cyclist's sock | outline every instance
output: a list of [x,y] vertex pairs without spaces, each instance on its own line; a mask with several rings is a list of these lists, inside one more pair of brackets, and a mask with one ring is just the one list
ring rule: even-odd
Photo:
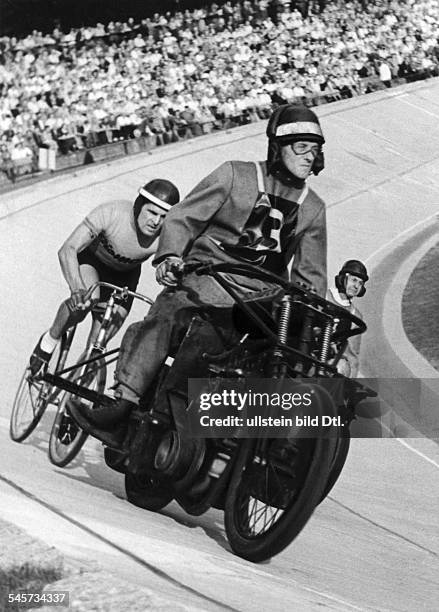
[[48,331],[42,335],[40,342],[40,346],[41,350],[45,352],[45,353],[52,354],[58,344],[60,340],[61,339],[55,339],[51,336],[49,331]]
[[32,377],[45,373],[46,370],[54,349],[49,345],[49,350],[44,346],[43,339],[46,334],[44,334],[40,339],[34,349],[29,362],[29,370]]

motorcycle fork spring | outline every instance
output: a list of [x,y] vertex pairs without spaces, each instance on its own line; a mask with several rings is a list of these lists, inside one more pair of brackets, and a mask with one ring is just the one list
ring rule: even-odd
[[[319,356],[319,360],[322,362],[326,362],[328,358],[329,354],[331,337],[335,329],[339,319],[334,319],[334,321],[328,321],[323,329],[321,345]],[[323,375],[325,372],[325,368],[321,367],[319,369],[319,374]]]
[[[278,331],[277,330],[278,343],[281,345],[286,344],[288,336],[288,332],[291,315],[292,306],[291,303],[291,296],[287,295],[282,298],[281,305],[281,311],[279,316]],[[281,348],[277,347],[274,351],[274,356],[280,358],[283,356],[283,352]]]

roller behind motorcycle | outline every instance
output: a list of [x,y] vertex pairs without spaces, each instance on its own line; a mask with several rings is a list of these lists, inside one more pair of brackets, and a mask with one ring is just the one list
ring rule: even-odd
[[[337,480],[349,448],[349,424],[355,416],[355,406],[365,395],[374,394],[355,381],[345,381],[342,400],[336,400],[323,386],[313,385],[315,416],[341,417],[346,433],[342,436],[334,425],[323,429],[320,418],[312,437],[270,438],[267,434],[254,437],[194,437],[188,425],[188,378],[201,378],[215,381],[253,379],[300,380],[304,384],[310,378],[340,378],[335,365],[348,337],[366,331],[365,323],[346,310],[328,302],[311,291],[251,265],[197,264],[184,270],[213,276],[233,298],[236,304],[233,308],[234,332],[224,345],[224,335],[207,311],[195,315],[170,367],[164,366],[137,409],[131,414],[128,432],[122,451],[105,449],[106,464],[124,474],[128,500],[140,507],[153,511],[159,510],[175,499],[184,510],[193,515],[200,515],[212,507],[223,510],[227,538],[234,553],[252,562],[260,562],[277,554],[290,544],[307,523],[317,505],[323,500]],[[273,289],[258,299],[242,300],[222,273],[249,276],[263,280]]]

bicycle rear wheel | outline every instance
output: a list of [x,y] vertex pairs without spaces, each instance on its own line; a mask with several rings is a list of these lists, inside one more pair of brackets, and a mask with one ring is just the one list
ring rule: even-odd
[[[76,423],[70,415],[69,410],[69,406],[72,402],[89,403],[84,399],[68,392],[65,392],[60,402],[52,427],[50,435],[48,455],[51,462],[58,467],[65,467],[78,455],[88,436]],[[100,393],[104,393],[106,382],[106,366],[104,360],[98,360],[80,368],[72,374],[71,381],[89,389],[94,390]],[[78,362],[79,363],[84,359],[83,355]]]
[[[30,375],[28,367],[27,366],[22,377],[15,397],[11,414],[9,431],[11,439],[16,442],[23,442],[36,428],[53,396],[53,388],[51,384],[38,380],[34,380]],[[65,341],[64,335],[61,341],[55,350],[48,365],[49,371],[55,371],[58,367]]]

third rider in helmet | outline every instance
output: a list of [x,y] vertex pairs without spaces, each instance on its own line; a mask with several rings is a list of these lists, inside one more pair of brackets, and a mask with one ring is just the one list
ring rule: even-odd
[[[73,414],[83,428],[108,444],[117,446],[124,438],[126,418],[154,379],[168,355],[173,353],[180,343],[195,313],[207,305],[228,310],[234,301],[211,276],[188,274],[179,285],[170,263],[211,262],[251,263],[283,277],[288,277],[288,266],[292,259],[291,280],[303,283],[325,298],[327,273],[326,264],[327,238],[324,202],[308,187],[306,180],[311,173],[317,174],[324,168],[322,147],[325,142],[317,115],[304,106],[284,105],[274,111],[267,126],[268,146],[267,160],[263,162],[233,161],[224,163],[201,181],[180,204],[174,206],[165,219],[153,265],[157,266],[156,275],[158,282],[166,287],[142,322],[135,323],[129,327],[123,339],[116,372],[118,400],[113,407],[90,410],[83,403]],[[255,278],[234,277],[236,289],[240,296],[250,297],[267,288],[267,284]]]
[[[352,314],[361,319],[363,318],[362,313],[353,305],[353,299],[362,297],[366,293],[365,283],[369,279],[365,265],[360,260],[348,260],[344,264],[335,278],[335,286],[329,288],[327,298],[330,301],[349,310]],[[337,364],[337,369],[341,374],[352,378],[357,377],[359,368],[359,359],[361,339],[361,335],[357,335],[349,338],[346,347],[341,358]]]

